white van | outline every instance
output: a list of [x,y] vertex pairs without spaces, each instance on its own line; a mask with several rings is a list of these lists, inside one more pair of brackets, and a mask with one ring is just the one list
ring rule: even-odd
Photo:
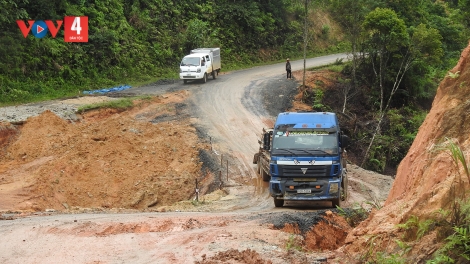
[[208,75],[212,75],[214,80],[219,73],[221,68],[220,52],[220,48],[202,48],[198,49],[191,50],[191,54],[188,55],[183,58],[180,64],[180,77],[184,82],[186,84],[188,80],[202,80],[204,83],[207,82]]

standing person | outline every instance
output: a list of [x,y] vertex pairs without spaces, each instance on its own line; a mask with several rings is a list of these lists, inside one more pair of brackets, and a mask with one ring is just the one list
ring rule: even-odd
[[291,66],[289,58],[287,58],[286,67],[287,75],[287,79],[290,79],[288,78],[292,79],[292,77]]

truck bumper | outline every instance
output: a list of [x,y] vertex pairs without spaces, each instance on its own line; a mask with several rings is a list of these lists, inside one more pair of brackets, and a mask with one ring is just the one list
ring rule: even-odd
[[329,200],[336,199],[340,197],[340,190],[341,182],[340,180],[334,181],[327,181],[305,182],[295,182],[288,180],[271,180],[269,184],[269,190],[272,197],[280,198],[286,200],[297,200],[295,201],[308,200],[312,201],[319,200]]

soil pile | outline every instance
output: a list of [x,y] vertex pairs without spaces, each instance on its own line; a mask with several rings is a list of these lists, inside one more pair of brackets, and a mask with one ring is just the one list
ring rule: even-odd
[[[343,249],[349,252],[362,252],[365,247],[377,252],[395,252],[400,249],[394,240],[402,238],[398,232],[396,225],[405,222],[413,216],[422,221],[431,218],[439,209],[449,209],[454,200],[465,191],[469,189],[469,180],[461,165],[453,161],[449,148],[450,141],[461,148],[468,161],[470,145],[470,85],[470,45],[463,52],[457,65],[441,83],[439,87],[431,109],[420,129],[406,157],[401,162],[397,172],[396,178],[384,207],[370,216],[369,219],[350,232],[346,241],[349,245]],[[409,255],[413,256],[413,262],[422,260],[436,249],[436,233],[432,232],[413,245]],[[375,238],[372,245],[371,237]]]
[[65,210],[77,207],[94,208],[129,208],[142,209],[173,204],[178,201],[189,199],[194,193],[195,178],[200,177],[201,165],[199,161],[199,152],[209,147],[199,141],[195,128],[190,125],[189,118],[182,118],[176,122],[164,121],[160,116],[168,117],[175,114],[175,107],[187,97],[187,92],[179,92],[168,96],[138,101],[131,111],[120,111],[108,109],[91,111],[84,114],[78,122],[68,122],[48,110],[38,116],[30,117],[24,125],[18,130],[7,124],[2,125],[0,141],[4,154],[0,159],[0,196],[6,197],[0,201],[0,209],[5,210],[43,211],[47,209]]

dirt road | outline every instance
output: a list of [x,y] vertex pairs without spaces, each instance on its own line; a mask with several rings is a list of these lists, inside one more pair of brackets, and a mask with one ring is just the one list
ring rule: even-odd
[[[223,191],[214,192],[215,198],[206,197],[206,203],[186,207],[182,204],[160,208],[157,212],[143,213],[139,210],[91,208],[74,211],[43,210],[23,218],[16,212],[3,210],[0,226],[0,262],[5,263],[255,263],[309,263],[326,259],[330,262],[342,263],[338,253],[333,252],[349,228],[326,209],[331,204],[287,204],[282,208],[274,208],[272,200],[268,196],[266,185],[255,174],[251,156],[257,151],[258,136],[262,128],[271,126],[276,114],[289,108],[297,86],[295,81],[285,79],[284,63],[219,75],[205,83],[163,83],[130,89],[122,93],[161,95],[157,105],[149,103],[133,114],[132,118],[151,122],[159,128],[147,137],[143,136],[145,129],[155,129],[133,122],[131,128],[121,128],[129,117],[123,115],[110,118],[109,123],[79,128],[80,135],[69,136],[67,125],[54,120],[70,140],[51,143],[53,149],[90,137],[106,151],[93,153],[90,159],[104,160],[89,166],[100,168],[96,173],[111,171],[111,176],[132,165],[132,161],[127,164],[125,159],[107,161],[106,157],[112,152],[113,143],[106,150],[107,144],[114,136],[107,131],[99,132],[99,126],[109,128],[118,127],[118,144],[124,144],[123,133],[129,131],[143,139],[133,136],[129,146],[119,151],[140,151],[143,159],[151,159],[152,163],[164,162],[166,155],[186,155],[178,150],[187,148],[185,141],[194,148],[196,144],[184,124],[189,123],[210,147],[208,151],[213,159],[228,162],[228,180],[223,181]],[[355,166],[349,166],[350,198],[345,206],[375,198],[384,200],[392,181],[390,177],[364,171]],[[77,117],[69,112],[83,102],[68,101],[45,104],[29,105],[25,116],[21,106],[0,109],[0,119],[17,122],[51,107],[57,115],[72,121]],[[67,174],[72,167],[81,166],[86,161],[66,160],[72,150],[68,149],[54,158],[40,160],[42,165],[58,157],[66,157],[60,164],[51,165],[50,169],[62,168],[59,173]],[[55,200],[59,200],[73,190],[68,186],[55,187],[63,183],[63,178],[42,178],[46,183],[42,191],[58,188]],[[143,151],[160,131],[165,131],[163,141],[154,142],[155,147],[168,144],[167,149],[158,149],[156,155],[163,151],[158,159],[148,158]],[[111,198],[132,192],[132,188],[117,194],[100,190],[98,194],[88,190],[82,199],[96,200],[99,195],[111,203]],[[187,164],[177,159],[150,169],[158,171],[164,167],[172,168],[171,173],[179,173],[180,167]],[[334,62],[339,55],[333,55],[308,60],[307,67]],[[2,168],[0,187],[15,183],[8,180],[20,174]],[[150,175],[143,179],[133,179],[129,184],[137,190],[144,187],[144,181],[156,183],[155,176]],[[177,114],[160,114],[168,109],[161,106],[165,100],[173,102],[171,107]],[[150,164],[143,162],[132,174],[145,174]],[[46,140],[52,142],[61,134],[49,131],[44,132]],[[32,175],[31,167],[38,166],[35,159],[36,165],[23,165],[21,175]],[[46,125],[38,118],[36,127],[29,128],[39,136],[39,128]],[[293,71],[302,69],[303,61],[293,61]],[[84,123],[105,118],[103,113],[98,113]],[[166,194],[165,199],[179,195],[178,190]],[[314,223],[318,223],[320,231],[308,230]],[[179,189],[188,198],[192,190]],[[81,158],[87,150],[80,150],[75,158]],[[97,182],[93,185],[107,185],[107,182]],[[23,159],[30,159],[27,155],[21,153]],[[304,247],[304,251],[289,250]],[[128,187],[116,185],[114,189]]]

